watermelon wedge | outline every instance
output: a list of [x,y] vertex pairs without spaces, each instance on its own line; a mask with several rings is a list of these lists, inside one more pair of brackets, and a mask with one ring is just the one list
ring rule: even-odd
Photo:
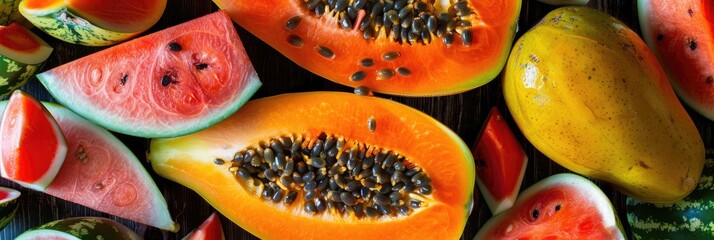
[[29,230],[16,237],[15,240],[139,240],[141,239],[135,232],[123,225],[110,219],[97,217],[82,217],[74,218],[62,219],[47,223]]
[[67,145],[62,130],[50,113],[40,102],[30,95],[20,90],[16,90],[11,96],[6,109],[0,122],[0,161],[0,175],[4,178],[11,180],[25,187],[40,191],[44,191],[53,180],[61,167],[67,153]]
[[31,79],[47,58],[48,58],[54,49],[37,36],[17,23],[12,23],[7,26],[0,25],[0,98],[9,94],[14,90],[21,87]]
[[476,162],[477,180],[478,187],[491,211],[495,215],[511,207],[517,198],[526,168],[528,159],[522,147],[496,107],[492,107],[489,113],[487,120],[482,129],[473,153]]
[[714,31],[714,2],[697,0],[638,0],[637,5],[639,21],[643,38],[661,64],[666,73],[673,88],[681,99],[698,112],[709,119],[714,121]]
[[229,17],[223,12],[218,12],[112,47],[44,72],[37,76],[41,82],[58,101],[83,117],[107,129],[129,135],[149,138],[172,137],[195,132],[213,125],[231,115],[255,93],[261,84]]
[[[106,130],[80,117],[64,107],[50,103],[44,103],[61,128],[66,140],[68,149],[67,156],[53,181],[44,192],[53,196],[103,212],[162,229],[172,231],[178,231],[178,226],[171,219],[165,199],[152,179],[136,157],[123,143]],[[4,100],[0,105],[0,112],[4,112],[8,103]]]
[[196,229],[183,238],[182,240],[225,240],[225,237],[223,233],[223,229],[218,214],[214,212]]
[[475,237],[474,240],[519,239],[577,239],[600,240],[615,240],[626,239],[624,232],[611,203],[605,194],[592,182],[578,175],[566,173],[551,176],[538,182],[521,193],[513,207],[500,214],[496,215],[483,225]]
[[19,206],[19,202],[18,200],[21,194],[19,191],[10,188],[0,187],[0,230],[2,230],[14,217],[16,213]]

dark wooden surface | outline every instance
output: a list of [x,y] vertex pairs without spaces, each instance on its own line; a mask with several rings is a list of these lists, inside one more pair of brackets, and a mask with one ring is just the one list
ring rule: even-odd
[[[68,217],[89,216],[101,216],[115,219],[135,230],[147,239],[179,239],[198,226],[214,210],[202,198],[187,188],[157,176],[145,161],[145,139],[117,135],[142,160],[166,198],[171,214],[181,226],[179,233],[163,233],[155,228],[148,227],[102,213],[37,192],[24,189],[7,180],[0,180],[0,185],[21,189],[23,194],[20,207],[16,217],[4,230],[0,231],[0,240],[12,239],[29,228],[54,220]],[[455,131],[468,145],[472,145],[491,106],[498,106],[519,138],[530,158],[522,188],[523,189],[537,181],[553,174],[568,171],[547,158],[530,145],[517,129],[505,105],[501,92],[499,78],[484,86],[461,94],[451,96],[423,98],[411,98],[382,95],[377,96],[399,101],[422,111],[434,117]],[[256,69],[264,85],[253,98],[257,98],[291,92],[325,90],[351,92],[351,88],[342,86],[323,79],[299,67],[259,40],[236,25],[237,30]],[[170,0],[167,8],[159,23],[148,32],[153,32],[203,15],[218,10],[210,0]],[[589,6],[606,12],[618,18],[639,33],[635,2],[630,0],[591,0]],[[56,49],[45,68],[50,68],[102,49],[67,44],[53,39],[45,34],[35,31]],[[555,8],[532,0],[524,0],[520,16],[518,36],[538,22],[546,13]],[[469,219],[461,239],[471,239],[483,223],[491,217],[490,212],[481,197]],[[256,239],[252,236],[222,216],[222,221],[227,239]],[[711,122],[688,109],[705,141],[706,146],[711,146]],[[607,185],[598,183],[614,204],[621,218],[625,220],[624,197]],[[52,101],[51,97],[35,79],[24,88],[40,99]]]

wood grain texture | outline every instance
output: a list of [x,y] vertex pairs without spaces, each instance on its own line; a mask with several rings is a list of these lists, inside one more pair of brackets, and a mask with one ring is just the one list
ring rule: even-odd
[[[16,217],[4,230],[0,231],[0,240],[12,239],[29,228],[60,218],[84,216],[100,216],[112,218],[135,230],[146,239],[179,239],[195,228],[212,213],[213,209],[202,198],[192,191],[182,186],[157,176],[145,161],[146,139],[117,135],[120,139],[127,144],[142,161],[151,174],[167,200],[172,215],[181,226],[179,233],[165,233],[156,229],[105,214],[40,193],[24,189],[7,180],[0,180],[0,185],[21,189],[22,193],[21,205]],[[523,189],[537,181],[553,174],[568,171],[547,158],[530,145],[516,127],[505,105],[501,92],[500,78],[484,86],[458,95],[441,97],[419,98],[411,98],[382,95],[377,96],[399,101],[422,111],[434,117],[452,129],[469,145],[473,144],[491,106],[498,106],[524,147],[530,159],[523,185]],[[257,98],[291,92],[325,90],[351,92],[351,88],[345,87],[323,79],[301,68],[247,32],[235,25],[255,68],[264,85],[253,97]],[[169,0],[169,4],[160,22],[148,32],[153,32],[203,15],[218,10],[210,0]],[[620,19],[635,31],[640,32],[637,20],[635,1],[629,0],[591,0],[589,6],[606,12]],[[78,46],[61,42],[35,30],[36,33],[56,48],[45,68],[47,69],[103,49]],[[524,0],[520,18],[518,36],[538,22],[546,13],[555,8],[533,0]],[[481,197],[464,230],[462,239],[472,239],[482,224],[491,217],[490,211]],[[707,147],[712,145],[712,125],[710,121],[688,109],[698,127]],[[624,205],[625,197],[606,184],[598,184],[614,204],[622,220],[626,220]],[[225,218],[221,217],[227,239],[257,239]],[[34,80],[23,88],[42,100],[53,101],[51,97],[38,81]]]

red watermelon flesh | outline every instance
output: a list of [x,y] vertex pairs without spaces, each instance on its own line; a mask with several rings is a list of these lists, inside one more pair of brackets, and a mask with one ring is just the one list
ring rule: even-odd
[[493,107],[488,116],[487,121],[484,125],[473,153],[476,162],[477,180],[478,187],[491,211],[495,215],[511,207],[515,201],[519,191],[527,165],[528,159],[520,144],[504,119],[496,107]]
[[518,239],[522,240],[537,239],[543,240],[572,239],[607,240],[625,239],[619,220],[608,198],[598,187],[588,180],[575,174],[563,173],[551,176],[535,184],[521,193],[513,207],[500,214],[496,215],[485,224],[474,238],[476,240]]
[[225,240],[221,223],[217,213],[213,212],[198,228],[188,234],[183,240]]
[[261,85],[229,17],[223,12],[217,12],[104,50],[52,69],[37,76],[50,93],[61,103],[83,117],[113,131],[135,136],[151,138],[179,136],[207,128],[231,115],[250,98]]
[[0,124],[0,158],[3,162],[0,166],[0,175],[21,185],[35,190],[42,191],[51,183],[56,176],[65,158],[67,151],[67,145],[60,127],[52,116],[39,101],[30,95],[20,90],[15,90],[11,96],[7,108]]
[[[57,175],[45,191],[47,194],[103,212],[166,230],[175,231],[179,228],[171,219],[166,202],[158,188],[148,173],[133,153],[121,142],[108,131],[89,122],[63,107],[49,103],[43,103],[54,117],[61,128],[66,140],[68,149],[66,157]],[[7,103],[0,101],[0,112],[4,111]]]
[[680,97],[690,106],[709,119],[714,120],[714,45],[714,2],[697,0],[638,0],[638,15],[643,37],[666,71],[671,84]]

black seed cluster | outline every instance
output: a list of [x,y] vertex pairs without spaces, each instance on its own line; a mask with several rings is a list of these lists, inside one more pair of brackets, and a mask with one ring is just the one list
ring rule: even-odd
[[[364,39],[375,39],[382,31],[386,37],[396,42],[407,44],[429,44],[436,38],[440,38],[447,45],[452,45],[457,34],[465,46],[469,46],[472,40],[471,23],[474,14],[472,8],[466,0],[457,0],[444,12],[438,12],[434,5],[435,0],[304,0],[306,7],[319,17],[329,13],[337,17],[339,27],[346,29],[359,29],[362,33]],[[295,26],[298,21],[293,17],[287,21],[286,26]]]
[[301,136],[284,136],[271,139],[254,147],[250,147],[235,154],[229,170],[240,181],[251,181],[260,191],[260,197],[268,201],[289,205],[299,198],[304,199],[304,211],[314,214],[329,211],[342,215],[353,215],[357,217],[370,217],[407,215],[413,210],[424,206],[423,200],[433,192],[431,180],[421,168],[411,163],[398,153],[361,143],[348,143],[344,138],[322,133],[315,139],[305,139]]

